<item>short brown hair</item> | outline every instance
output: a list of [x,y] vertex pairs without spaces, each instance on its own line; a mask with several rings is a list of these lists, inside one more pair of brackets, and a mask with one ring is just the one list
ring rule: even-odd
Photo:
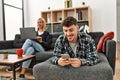
[[72,25],[77,25],[77,21],[74,17],[70,16],[66,18],[62,21],[62,26],[64,26],[68,27]]

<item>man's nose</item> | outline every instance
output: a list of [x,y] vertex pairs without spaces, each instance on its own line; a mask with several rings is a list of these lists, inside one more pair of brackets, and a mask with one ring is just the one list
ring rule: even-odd
[[70,31],[66,31],[68,32],[65,34],[70,35],[71,34]]

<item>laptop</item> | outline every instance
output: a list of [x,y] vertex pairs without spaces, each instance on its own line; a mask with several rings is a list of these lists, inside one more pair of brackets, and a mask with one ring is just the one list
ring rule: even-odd
[[34,27],[29,27],[25,28],[20,28],[21,38],[22,39],[35,39],[36,37],[36,32]]

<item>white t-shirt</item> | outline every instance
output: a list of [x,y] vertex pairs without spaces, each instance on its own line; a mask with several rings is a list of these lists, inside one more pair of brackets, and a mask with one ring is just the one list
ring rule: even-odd
[[43,33],[44,32],[39,32],[38,30],[38,35],[42,35]]
[[73,43],[75,42],[69,42],[70,45],[74,53],[76,54],[76,50],[78,49],[76,49],[78,45],[78,42]]

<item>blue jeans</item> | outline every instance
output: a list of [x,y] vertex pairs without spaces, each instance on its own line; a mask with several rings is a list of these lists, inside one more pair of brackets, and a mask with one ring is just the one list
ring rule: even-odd
[[[22,48],[24,51],[24,55],[30,55],[34,53],[36,51],[40,52],[44,52],[45,51],[43,47],[38,43],[32,40],[28,39],[27,39],[23,45]],[[28,61],[23,62],[22,67],[27,68],[28,68],[31,62],[31,60],[26,60]]]

